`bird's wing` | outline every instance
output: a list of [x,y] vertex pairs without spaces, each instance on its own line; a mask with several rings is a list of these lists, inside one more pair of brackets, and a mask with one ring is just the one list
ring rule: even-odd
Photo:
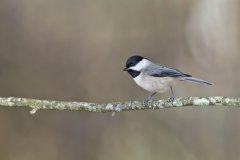
[[192,77],[189,75],[185,74],[178,70],[177,69],[165,66],[156,64],[153,65],[149,66],[143,71],[146,73],[146,74],[151,76],[158,77]]

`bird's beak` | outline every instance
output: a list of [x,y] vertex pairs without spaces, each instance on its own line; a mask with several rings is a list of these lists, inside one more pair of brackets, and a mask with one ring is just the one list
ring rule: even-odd
[[123,71],[127,71],[128,69],[129,68],[124,68]]

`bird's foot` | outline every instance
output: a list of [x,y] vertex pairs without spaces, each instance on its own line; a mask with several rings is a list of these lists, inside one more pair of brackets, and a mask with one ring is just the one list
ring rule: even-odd
[[169,98],[168,101],[168,102],[173,103],[175,99],[175,96],[173,96]]
[[152,97],[150,96],[148,96],[143,102],[144,105],[147,105],[152,102]]

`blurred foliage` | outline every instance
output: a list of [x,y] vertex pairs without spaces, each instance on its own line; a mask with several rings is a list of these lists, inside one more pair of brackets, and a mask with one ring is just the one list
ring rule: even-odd
[[[173,66],[187,73],[213,82],[214,86],[208,88],[182,83],[175,87],[177,96],[201,96],[216,95],[235,96],[239,95],[239,46],[240,37],[239,0],[208,0],[194,1],[162,0],[114,1],[102,0],[96,1],[76,0],[1,0],[0,5],[0,95],[48,99],[100,102],[134,100],[143,100],[149,93],[137,87],[128,75],[122,71],[126,60],[130,55],[139,54],[166,65]],[[209,159],[240,159],[240,143],[239,110],[234,108],[189,108],[121,113],[112,118],[110,114],[101,114],[53,111],[41,111],[33,116],[25,109],[0,109],[0,160],[13,160],[18,159],[31,160],[54,159],[58,160],[73,159],[95,160],[146,159],[182,159],[186,160]],[[166,98],[169,94],[167,93],[154,98]]]

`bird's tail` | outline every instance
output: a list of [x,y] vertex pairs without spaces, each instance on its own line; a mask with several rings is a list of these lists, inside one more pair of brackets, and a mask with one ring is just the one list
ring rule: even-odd
[[183,79],[182,80],[191,82],[203,85],[207,86],[212,85],[212,84],[207,81],[193,77],[183,77]]

